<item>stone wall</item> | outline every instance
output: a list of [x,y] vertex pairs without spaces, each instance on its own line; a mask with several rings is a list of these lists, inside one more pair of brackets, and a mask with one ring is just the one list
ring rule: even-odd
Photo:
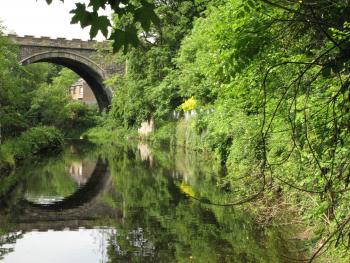
[[75,100],[80,100],[89,105],[97,104],[97,101],[95,96],[92,90],[88,84],[83,79],[79,79],[77,82],[70,87],[70,94],[72,99]]
[[91,105],[96,104],[97,102],[95,96],[93,92],[87,83],[84,80],[83,87],[83,100],[86,104]]
[[155,125],[154,126],[154,121],[155,120],[152,119],[142,122],[140,128],[138,129],[138,133],[141,135],[145,136],[149,134],[154,131]]
[[[10,35],[6,35],[15,43],[20,43],[21,46],[26,46],[49,47],[56,47],[62,49],[62,48],[75,49],[79,49],[79,50],[83,49],[92,50],[96,51],[98,42],[93,40],[85,41],[78,39],[71,39],[71,40],[64,38],[58,38],[42,37],[38,38],[30,35],[20,36],[9,34]],[[107,44],[106,42],[105,45]]]

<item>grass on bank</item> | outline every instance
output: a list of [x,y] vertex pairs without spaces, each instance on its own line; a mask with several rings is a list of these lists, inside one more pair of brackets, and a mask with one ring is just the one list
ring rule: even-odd
[[31,156],[49,151],[62,150],[64,142],[64,137],[58,129],[51,127],[42,126],[32,128],[24,132],[19,136],[15,138],[8,140],[4,144],[0,145],[0,171],[7,171],[13,169],[18,161],[31,157]]

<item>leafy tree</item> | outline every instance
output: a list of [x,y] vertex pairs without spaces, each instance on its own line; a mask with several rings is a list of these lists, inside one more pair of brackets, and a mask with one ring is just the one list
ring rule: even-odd
[[[139,125],[143,120],[155,117],[160,120],[168,119],[174,109],[181,104],[182,99],[178,92],[178,84],[166,80],[173,74],[176,65],[172,59],[178,51],[181,41],[192,28],[193,22],[196,18],[201,15],[209,1],[189,1],[179,3],[176,1],[161,2],[155,11],[160,18],[161,28],[153,31],[151,35],[143,35],[139,47],[130,51],[125,57],[127,65],[127,74],[123,77],[112,78],[109,82],[110,86],[116,86],[111,113],[112,118],[116,120],[117,124],[126,127],[131,127]],[[121,24],[130,22],[115,18],[115,24]]]
[[23,130],[27,125],[24,116],[27,105],[27,101],[25,97],[25,91],[20,78],[23,73],[21,68],[16,61],[16,48],[9,42],[7,38],[3,36],[0,27],[0,117],[1,137],[5,138],[14,132],[15,134],[19,131]]
[[68,89],[78,78],[76,74],[66,68],[60,72],[58,77],[54,78],[52,84],[47,84],[45,81],[34,93],[34,97],[32,101],[31,108],[28,115],[32,118],[34,125],[39,124],[51,125],[59,127],[62,127],[66,117],[66,113],[64,110],[64,106],[68,103],[70,99]]
[[[125,53],[127,51],[129,45],[135,46],[139,43],[138,32],[138,28],[140,27],[145,31],[150,31],[151,25],[159,26],[159,19],[155,12],[156,5],[152,1],[142,0],[131,1],[129,0],[90,0],[87,5],[80,3],[76,3],[76,8],[71,11],[73,15],[71,23],[80,23],[82,28],[90,26],[90,37],[93,38],[100,32],[107,38],[109,34],[109,29],[112,29],[109,39],[114,40],[113,47],[113,51],[118,51],[123,45]],[[110,20],[107,16],[98,14],[98,10],[106,10],[107,6],[113,11],[115,15],[122,19],[126,17],[132,21],[132,23],[125,26],[118,27],[114,25],[113,28]],[[52,3],[52,0],[45,0],[48,4]]]
[[[162,120],[169,120],[169,113],[193,95],[199,102],[198,113],[193,122],[203,148],[213,151],[221,162],[227,166],[228,175],[225,179],[228,185],[234,185],[243,199],[258,196],[270,190],[288,189],[292,192],[297,191],[299,195],[311,195],[321,204],[311,208],[305,203],[303,214],[321,226],[320,217],[325,217],[332,222],[330,227],[321,228],[318,240],[330,240],[336,243],[349,233],[349,212],[347,207],[349,179],[348,171],[349,93],[348,85],[349,77],[348,65],[349,45],[348,1],[299,1],[250,1],[230,0],[210,6],[205,14],[195,20],[193,29],[185,31],[179,49],[170,49],[171,37],[163,42],[155,36],[155,43],[145,43],[132,55],[128,54],[128,76],[122,79],[115,79],[115,87],[120,80],[120,89],[111,113],[117,124],[128,127],[138,124],[141,120],[154,116]],[[170,37],[174,31],[169,30],[169,34],[163,34]],[[327,239],[328,232],[334,230],[330,235],[331,239]],[[340,226],[335,222],[341,218]],[[169,27],[175,28],[170,22]]]

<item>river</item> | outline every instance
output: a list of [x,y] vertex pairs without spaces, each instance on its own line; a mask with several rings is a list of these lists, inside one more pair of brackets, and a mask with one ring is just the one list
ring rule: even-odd
[[268,225],[257,224],[256,216],[247,206],[218,206],[211,203],[224,203],[232,198],[232,190],[219,186],[220,168],[206,156],[193,153],[187,153],[180,149],[153,148],[145,143],[112,143],[100,146],[81,140],[68,143],[63,153],[41,157],[35,157],[25,162],[12,174],[0,180],[0,262],[26,263],[99,262],[166,262],[292,262],[297,258],[301,259],[305,242],[297,238],[297,228],[272,223]]

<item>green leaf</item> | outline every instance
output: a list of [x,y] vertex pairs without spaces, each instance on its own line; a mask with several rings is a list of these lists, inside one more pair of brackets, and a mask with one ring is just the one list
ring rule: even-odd
[[142,27],[145,31],[149,31],[151,23],[150,14],[150,10],[146,8],[142,7],[141,7],[135,10],[134,18],[136,22],[137,21],[140,22]]
[[69,12],[72,14],[74,14],[71,20],[71,24],[81,23],[80,24],[82,28],[83,28],[89,25],[89,21],[88,16],[89,18],[89,12],[86,11],[86,4],[76,3],[76,8]]
[[107,16],[98,16],[97,12],[92,12],[91,15],[92,20],[90,24],[91,24],[90,34],[90,38],[94,38],[98,33],[100,30],[104,36],[107,37],[108,35],[108,30],[109,26],[111,26],[110,22]]
[[114,41],[113,42],[113,52],[117,52],[122,48],[120,47],[124,46],[123,51],[124,54],[127,53],[129,45],[136,47],[138,45],[139,41],[137,34],[137,30],[135,26],[131,25],[127,27],[126,26],[125,30],[118,29],[114,29],[114,30],[109,39]]
[[95,12],[99,10],[101,8],[105,9],[105,6],[107,2],[107,0],[90,0],[90,2],[88,6],[91,7],[93,7],[93,11]]
[[126,37],[128,44],[130,44],[135,47],[138,45],[139,41],[137,34],[137,32],[136,27],[132,25],[133,26],[128,26],[125,31],[126,35]]
[[242,9],[239,13],[238,11],[237,18],[243,18],[245,15],[245,13]]
[[325,77],[329,77],[331,74],[331,67],[324,67],[322,70],[322,75]]
[[136,22],[140,22],[140,23],[142,27],[145,31],[149,31],[151,23],[151,22],[156,25],[159,25],[160,23],[159,17],[156,14],[154,10],[155,10],[155,5],[150,3],[146,1],[141,1],[142,5],[141,7],[137,8],[134,12],[134,18]]
[[125,32],[119,29],[115,29],[113,33],[111,34],[110,39],[111,40],[113,40],[113,51],[114,53],[118,52],[125,43]]
[[247,2],[248,4],[251,8],[255,8],[255,4],[252,0],[248,0]]

